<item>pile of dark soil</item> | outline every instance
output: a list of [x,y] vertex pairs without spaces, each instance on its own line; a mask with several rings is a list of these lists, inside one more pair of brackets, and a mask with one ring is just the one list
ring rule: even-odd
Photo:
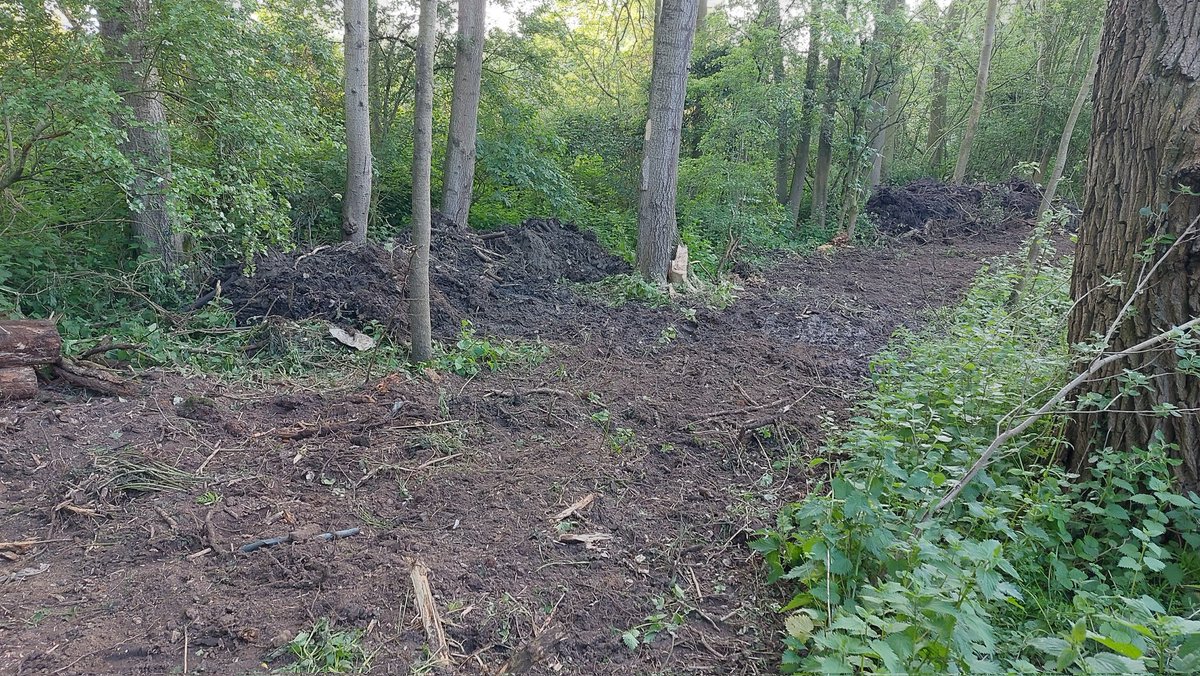
[[[517,226],[482,234],[436,218],[431,247],[432,314],[435,332],[442,336],[455,334],[463,319],[478,315],[509,294],[527,298],[532,290],[545,297],[555,296],[553,286],[560,278],[576,282],[595,281],[630,269],[624,261],[604,250],[591,233],[555,219],[529,219]],[[408,235],[383,244],[324,246],[302,251],[272,253],[259,260],[254,276],[237,276],[223,288],[240,323],[252,323],[270,315],[300,320],[316,318],[357,326],[376,320],[394,331],[407,332],[406,274],[412,250]]]
[[912,238],[922,243],[934,238],[971,236],[1003,231],[1018,225],[1027,225],[1034,221],[1043,193],[1038,186],[1024,179],[1013,178],[1003,183],[952,184],[930,179],[921,179],[902,186],[884,186],[879,188],[868,202],[866,210],[871,214],[882,233],[895,237]]

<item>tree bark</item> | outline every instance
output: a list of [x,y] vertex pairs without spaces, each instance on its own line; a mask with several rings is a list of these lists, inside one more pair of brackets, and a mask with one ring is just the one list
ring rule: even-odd
[[799,124],[799,138],[793,160],[793,166],[788,203],[790,222],[795,228],[799,226],[799,216],[808,169],[812,135],[813,117],[817,101],[816,80],[820,66],[821,18],[822,4],[821,0],[813,0],[809,18],[809,48],[806,60],[803,99]]
[[[812,205],[812,221],[817,229],[825,229],[827,218],[830,170],[832,162],[832,143],[840,83],[842,60],[840,55],[835,55],[830,59],[826,79],[826,91],[819,131],[819,136],[814,179]],[[845,16],[848,6],[847,0],[842,0],[839,4],[839,15]]]
[[8,401],[33,398],[36,394],[38,386],[36,373],[32,367],[5,367],[0,369],[0,401]]
[[133,179],[126,189],[131,211],[132,230],[136,240],[161,261],[165,270],[174,270],[182,259],[182,237],[173,231],[170,212],[171,152],[164,99],[159,72],[153,61],[154,48],[146,43],[144,36],[151,23],[151,0],[114,0],[98,6],[100,35],[106,50],[118,64],[117,87],[130,113],[119,116],[117,122],[126,135],[119,149],[133,167]]
[[368,0],[344,0],[345,119],[347,154],[347,169],[345,193],[343,197],[342,225],[345,240],[365,244],[372,189],[372,163],[369,94],[368,17]]
[[953,175],[953,183],[962,183],[965,177],[971,154],[974,138],[977,133],[986,95],[995,36],[998,10],[998,0],[989,0],[985,22],[985,27],[978,69],[976,85],[973,98]]
[[443,177],[443,193],[441,207],[443,214],[453,222],[463,226],[467,224],[472,196],[473,179],[475,170],[477,124],[485,33],[485,0],[459,0],[458,29],[451,112]]
[[432,330],[430,310],[430,285],[429,270],[431,227],[432,100],[433,96],[433,56],[436,26],[437,0],[421,0],[416,55],[416,92],[414,110],[414,129],[412,177],[412,219],[414,251],[411,260],[408,281],[411,345],[411,357],[413,362],[424,362],[432,359]]
[[646,281],[665,283],[668,269],[678,243],[676,216],[676,187],[684,102],[686,91],[689,60],[696,22],[697,0],[663,0],[655,38],[647,127],[644,145],[639,198],[636,256],[637,268]]
[[61,339],[54,322],[41,320],[0,321],[0,367],[9,367],[51,364],[59,360],[61,353]]
[[[1195,227],[1200,215],[1200,63],[1200,3],[1184,0],[1113,0],[1108,8],[1095,83],[1095,105],[1083,215],[1072,279],[1072,293],[1076,301],[1069,319],[1069,339],[1072,344],[1110,334],[1106,351],[1116,352],[1200,315],[1200,245],[1195,238],[1172,246],[1169,240]],[[1148,378],[1148,388],[1117,399],[1109,409],[1078,414],[1067,431],[1070,448],[1063,459],[1070,470],[1084,471],[1092,448],[1109,447],[1122,450],[1147,447],[1157,435],[1177,448],[1176,478],[1182,492],[1200,490],[1200,377],[1180,372],[1180,356],[1169,342],[1160,349],[1142,351],[1113,364],[1083,386],[1082,402],[1090,395],[1117,396],[1117,376],[1134,369]],[[1152,406],[1169,403],[1179,409],[1179,416],[1150,414]],[[1149,246],[1159,264],[1144,284],[1138,282],[1152,264],[1142,254]]]

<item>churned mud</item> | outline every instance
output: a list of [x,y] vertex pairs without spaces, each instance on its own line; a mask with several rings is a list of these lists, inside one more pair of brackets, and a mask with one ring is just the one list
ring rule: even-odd
[[[5,674],[68,674],[261,673],[289,663],[275,649],[322,617],[339,629],[359,629],[374,673],[408,673],[428,658],[409,573],[413,561],[424,563],[449,642],[454,674],[491,674],[548,631],[558,637],[528,674],[776,673],[780,626],[770,604],[779,600],[745,542],[786,502],[823,487],[828,466],[809,463],[820,450],[823,417],[841,418],[864,382],[869,360],[899,325],[919,326],[928,311],[959,299],[984,259],[1012,249],[1022,232],[952,233],[926,246],[909,243],[776,260],[768,271],[742,280],[738,301],[725,311],[599,305],[553,283],[559,276],[588,281],[625,268],[583,234],[552,221],[488,239],[472,233],[442,231],[435,246],[438,331],[451,336],[466,316],[481,334],[541,339],[550,349],[545,362],[466,378],[442,374],[362,374],[334,389],[258,388],[152,371],[140,375],[143,393],[127,399],[99,397],[57,383],[40,400],[0,406],[0,542],[29,542],[0,550],[0,667]],[[265,314],[403,324],[400,248],[333,248],[263,260],[257,280],[237,279],[225,289],[245,322]],[[295,532],[299,541],[241,553],[248,542]],[[330,541],[310,539],[313,534],[355,528],[358,534]]]

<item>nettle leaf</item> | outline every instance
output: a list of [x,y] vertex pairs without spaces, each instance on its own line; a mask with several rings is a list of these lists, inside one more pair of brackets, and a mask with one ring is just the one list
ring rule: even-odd
[[1118,674],[1147,673],[1147,668],[1140,662],[1117,654],[1104,652],[1086,657],[1083,661],[1089,672],[1095,674]]
[[1120,654],[1133,659],[1138,659],[1142,657],[1143,651],[1133,644],[1119,640],[1090,631],[1086,633],[1088,638],[1098,642],[1112,650]]
[[802,643],[807,642],[811,635],[815,627],[812,617],[805,613],[797,613],[788,617],[785,621],[785,628],[788,634]]

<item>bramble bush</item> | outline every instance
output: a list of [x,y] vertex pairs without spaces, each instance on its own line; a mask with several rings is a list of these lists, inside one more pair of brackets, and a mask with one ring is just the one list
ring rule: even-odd
[[872,364],[873,391],[846,427],[832,433],[824,458],[840,459],[828,493],[810,496],[781,510],[776,527],[763,531],[751,546],[765,558],[769,580],[788,590],[782,670],[787,673],[1196,673],[1200,668],[1200,621],[1195,619],[1200,568],[1200,497],[1172,492],[1170,448],[1159,440],[1142,449],[1099,451],[1087,476],[1070,475],[1056,463],[1061,417],[1044,418],[1019,437],[946,508],[928,517],[926,513],[1014,416],[1031,413],[1067,380],[1069,353],[1062,322],[1069,305],[1066,266],[1044,270],[1036,286],[1040,293],[1012,311],[1004,305],[1016,267],[1003,261],[984,272],[960,307],[942,314],[921,334],[905,333]]

